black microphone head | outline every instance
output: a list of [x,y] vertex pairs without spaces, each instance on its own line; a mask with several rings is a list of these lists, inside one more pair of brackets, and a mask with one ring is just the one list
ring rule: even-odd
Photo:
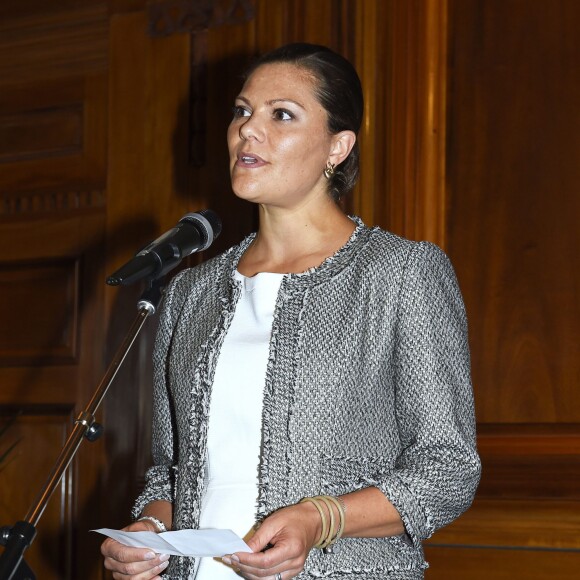
[[222,225],[221,220],[216,213],[211,210],[208,209],[195,213],[186,214],[179,222],[185,222],[194,223],[197,227],[199,232],[203,237],[201,247],[197,248],[198,252],[207,249],[219,235],[221,233]]
[[154,280],[164,275],[180,263],[182,259],[194,252],[207,249],[220,234],[222,227],[221,221],[215,212],[208,210],[203,210],[198,213],[189,213],[182,217],[179,224],[149,244],[121,268],[107,278],[107,285],[127,285],[143,278]]
[[205,217],[212,227],[214,241],[221,233],[222,229],[222,222],[218,215],[214,211],[209,209],[200,210],[199,214]]

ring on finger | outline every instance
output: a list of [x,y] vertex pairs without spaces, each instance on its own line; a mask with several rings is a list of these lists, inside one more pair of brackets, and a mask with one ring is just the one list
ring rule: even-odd
[[281,573],[277,573],[275,576],[275,580],[282,580],[282,575]]

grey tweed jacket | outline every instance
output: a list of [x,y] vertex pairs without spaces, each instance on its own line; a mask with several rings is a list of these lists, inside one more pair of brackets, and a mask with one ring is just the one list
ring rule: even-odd
[[[262,444],[256,517],[258,521],[278,508],[317,494],[341,494],[373,485],[380,489],[399,511],[407,533],[391,538],[342,538],[330,554],[313,549],[299,578],[420,579],[426,566],[421,541],[468,509],[479,481],[480,463],[476,450],[473,404],[464,306],[451,265],[442,251],[432,244],[411,242],[377,228],[370,229],[355,218],[358,225],[347,244],[320,266],[305,273],[284,276],[275,308],[262,414]],[[174,502],[174,529],[196,528],[206,481],[206,440],[213,376],[220,348],[233,316],[241,288],[232,275],[243,252],[253,240],[252,235],[222,255],[177,275],[169,286],[161,314],[154,358],[155,378],[153,444],[154,466],[148,471],[146,486],[133,508],[134,517],[152,500],[162,499]],[[192,575],[193,559],[172,557],[165,578],[186,579]]]

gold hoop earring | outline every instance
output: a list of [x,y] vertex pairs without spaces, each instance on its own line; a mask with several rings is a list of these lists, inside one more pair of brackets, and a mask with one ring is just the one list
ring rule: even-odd
[[334,175],[335,169],[334,171],[335,165],[336,164],[333,164],[329,161],[328,161],[325,168],[323,172],[326,179],[332,179],[330,178]]

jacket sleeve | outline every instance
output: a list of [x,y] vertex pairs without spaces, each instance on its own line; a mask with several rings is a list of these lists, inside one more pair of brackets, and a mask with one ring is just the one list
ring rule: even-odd
[[180,304],[185,298],[185,293],[178,283],[181,279],[184,271],[173,278],[164,298],[164,302],[161,309],[153,356],[153,406],[152,447],[153,465],[148,470],[145,477],[146,481],[144,489],[135,501],[132,511],[133,518],[139,517],[145,506],[152,501],[161,500],[173,502],[174,496],[174,487],[177,467],[175,444],[173,415],[166,371],[169,348]]
[[480,463],[476,448],[475,422],[465,310],[453,268],[445,254],[435,245],[423,242],[415,245],[408,258],[399,297],[395,354],[395,386],[396,414],[402,447],[395,469],[379,482],[378,486],[400,513],[408,535],[416,546],[435,531],[452,521],[470,506],[480,477]]

